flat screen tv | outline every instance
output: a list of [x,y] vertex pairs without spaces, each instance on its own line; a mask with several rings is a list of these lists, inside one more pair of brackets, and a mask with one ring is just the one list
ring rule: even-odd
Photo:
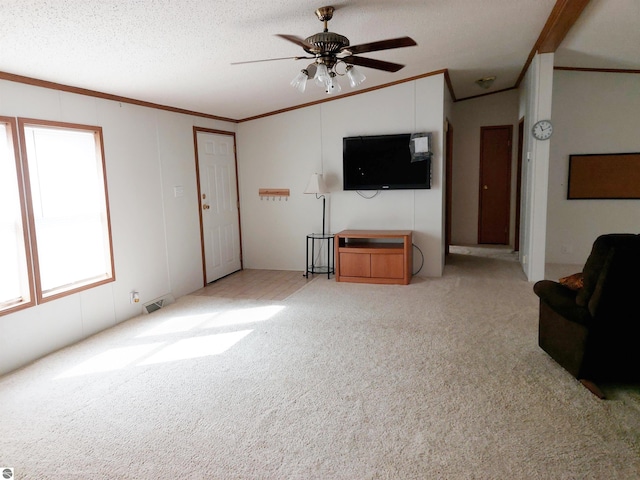
[[429,189],[431,185],[431,154],[416,154],[413,139],[418,136],[429,137],[423,140],[430,141],[430,134],[396,134],[392,135],[358,136],[343,138],[343,186],[345,190]]

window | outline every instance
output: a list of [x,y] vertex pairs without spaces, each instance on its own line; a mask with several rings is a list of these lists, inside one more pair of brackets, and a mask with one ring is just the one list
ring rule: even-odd
[[[39,303],[115,280],[114,275],[105,170],[104,165],[101,127],[96,127],[26,119],[18,119],[21,148],[19,162],[14,160],[13,185],[5,185],[7,175],[2,175],[2,187],[9,191],[13,200],[2,198],[2,202],[12,206],[11,218],[2,216],[2,242],[7,244],[17,259],[16,273],[2,281],[0,297],[0,313],[3,309],[14,309],[29,303],[35,289],[35,302]],[[8,232],[11,223],[15,231],[11,239]],[[3,158],[2,167],[8,169],[9,162]],[[20,248],[25,252],[21,261]],[[18,246],[20,238],[26,239]]]

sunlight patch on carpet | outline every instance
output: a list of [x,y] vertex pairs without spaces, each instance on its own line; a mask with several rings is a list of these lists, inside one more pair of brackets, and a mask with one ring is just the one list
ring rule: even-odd
[[257,307],[238,308],[222,312],[209,312],[204,314],[180,315],[171,317],[134,338],[166,336],[169,341],[152,343],[111,349],[96,355],[55,377],[55,379],[60,379],[123,369],[130,366],[142,366],[223,354],[254,330],[244,330],[175,340],[171,337],[178,333],[266,321],[286,307],[279,305],[269,305]]
[[254,330],[243,330],[241,331],[194,337],[180,340],[170,343],[155,343],[111,349],[99,354],[54,378],[59,379],[118,370],[132,365],[141,366],[223,354]]
[[214,317],[207,323],[203,324],[201,328],[211,328],[223,326],[235,325],[266,321],[284,309],[286,307],[279,305],[271,305],[267,306],[255,307],[250,308],[234,309],[224,312]]
[[217,314],[217,313],[211,313],[196,315],[182,315],[173,317],[155,326],[149,330],[137,336],[136,338],[141,338],[151,336],[156,336],[189,331],[199,326]]
[[211,312],[204,314],[175,316],[159,324],[139,335],[135,338],[140,338],[185,332],[199,328],[204,329],[216,328],[217,327],[266,321],[285,308],[285,306],[275,305],[256,307],[235,309],[224,312]]
[[163,343],[148,344],[117,348],[113,348],[95,356],[86,361],[81,363],[71,369],[54,378],[58,379],[85,375],[87,374],[119,370],[127,366],[147,354],[163,345]]
[[195,358],[221,354],[225,352],[254,330],[244,330],[242,331],[211,335],[180,340],[164,348],[137,365],[148,365]]

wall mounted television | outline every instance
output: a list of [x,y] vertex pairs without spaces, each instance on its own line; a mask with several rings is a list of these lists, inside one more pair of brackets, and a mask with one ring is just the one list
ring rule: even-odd
[[431,189],[431,154],[416,154],[415,149],[414,138],[423,137],[423,144],[430,145],[431,134],[403,134],[343,137],[343,190],[382,190],[405,189]]

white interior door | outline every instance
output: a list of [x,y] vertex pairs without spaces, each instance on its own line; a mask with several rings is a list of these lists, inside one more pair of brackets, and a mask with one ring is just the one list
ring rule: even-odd
[[197,140],[200,192],[200,210],[202,223],[205,281],[209,283],[241,269],[241,256],[236,168],[234,148],[234,136],[202,131],[196,131]]

